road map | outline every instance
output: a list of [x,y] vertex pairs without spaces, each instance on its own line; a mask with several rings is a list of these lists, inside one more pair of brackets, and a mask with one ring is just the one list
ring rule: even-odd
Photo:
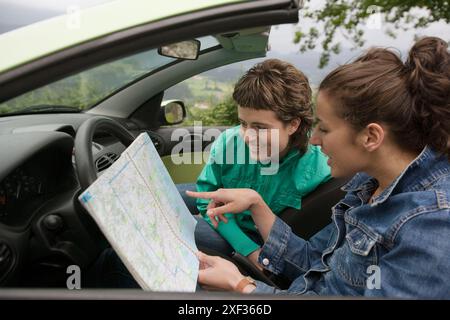
[[195,253],[197,249],[195,244],[194,233],[196,222],[186,206],[158,154],[148,134],[142,133],[135,140],[121,155],[119,159],[79,196],[79,200],[91,215],[134,278],[144,290],[159,291],[175,291],[194,292],[196,287],[199,263]]

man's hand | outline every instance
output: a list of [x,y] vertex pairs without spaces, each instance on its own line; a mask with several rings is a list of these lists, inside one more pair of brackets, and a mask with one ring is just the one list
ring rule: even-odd
[[219,257],[207,255],[198,251],[197,256],[200,262],[200,267],[198,281],[204,287],[217,290],[234,291],[237,285],[244,277],[235,265],[229,261]]

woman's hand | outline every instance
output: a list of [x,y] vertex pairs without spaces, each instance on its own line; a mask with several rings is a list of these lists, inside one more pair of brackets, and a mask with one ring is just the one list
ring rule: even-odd
[[206,213],[214,227],[217,228],[218,224],[218,219],[227,222],[227,218],[223,214],[230,213],[240,213],[246,210],[250,210],[252,213],[252,217],[264,241],[268,239],[272,227],[275,221],[276,217],[268,206],[257,192],[251,189],[219,189],[212,192],[198,192],[186,191],[187,195],[197,198],[207,199],[211,199],[211,201],[208,205]]
[[219,257],[207,255],[198,251],[197,255],[200,262],[200,267],[198,279],[198,282],[206,288],[216,290],[234,291],[240,281],[245,278],[234,264],[229,261]]
[[208,199],[212,199],[207,208],[207,214],[215,228],[219,225],[216,217],[220,220],[227,222],[227,220],[224,214],[229,213],[240,213],[251,208],[255,204],[262,200],[261,196],[255,191],[251,189],[219,189],[212,192],[200,192],[186,191],[187,195],[197,198]]

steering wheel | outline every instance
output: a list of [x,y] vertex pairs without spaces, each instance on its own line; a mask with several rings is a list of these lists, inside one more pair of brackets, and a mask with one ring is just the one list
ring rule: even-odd
[[94,134],[100,130],[109,134],[116,138],[127,147],[133,142],[135,138],[133,134],[117,122],[105,117],[97,116],[86,120],[78,129],[75,139],[75,154],[76,172],[82,191],[89,187],[97,178],[97,173],[94,162],[92,150],[92,143]]

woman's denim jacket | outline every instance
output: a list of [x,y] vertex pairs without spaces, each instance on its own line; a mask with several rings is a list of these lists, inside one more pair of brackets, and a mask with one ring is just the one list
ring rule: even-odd
[[293,280],[288,290],[284,291],[276,289],[258,281],[254,293],[311,294],[334,296],[351,295],[373,297],[426,298],[450,299],[450,163],[445,156],[440,156],[427,146],[421,153],[402,173],[396,180],[368,205],[368,200],[377,187],[377,181],[366,174],[360,173],[341,189],[347,192],[346,197],[333,207],[332,223],[319,232],[308,241],[302,239],[294,235],[289,226],[277,217],[258,260],[267,269],[276,274],[282,274]]

